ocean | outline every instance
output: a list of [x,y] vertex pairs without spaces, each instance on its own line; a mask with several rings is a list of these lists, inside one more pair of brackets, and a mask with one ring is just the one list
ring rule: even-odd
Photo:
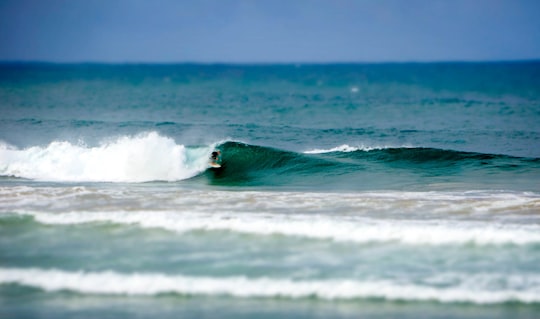
[[[0,63],[0,318],[498,318],[539,318],[540,307],[540,61],[520,62],[335,64],[92,64]],[[209,168],[211,152],[220,150],[222,168]]]

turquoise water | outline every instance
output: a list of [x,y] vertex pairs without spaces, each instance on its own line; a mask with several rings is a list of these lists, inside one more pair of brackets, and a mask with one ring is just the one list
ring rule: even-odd
[[[503,63],[356,64],[320,65],[202,65],[0,64],[0,315],[8,317],[68,318],[73,317],[147,318],[207,317],[368,318],[536,318],[540,306],[540,62],[515,62]],[[222,152],[222,169],[208,169],[209,154],[216,149]]]

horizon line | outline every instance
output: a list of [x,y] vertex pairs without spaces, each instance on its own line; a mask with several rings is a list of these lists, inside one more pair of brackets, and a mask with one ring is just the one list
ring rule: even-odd
[[389,64],[464,64],[517,63],[523,63],[540,62],[540,58],[530,58],[526,59],[504,59],[482,60],[424,60],[394,61],[390,60],[384,61],[278,61],[200,61],[101,61],[97,60],[63,61],[41,60],[0,60],[0,64],[39,64],[62,65],[250,65],[254,66],[277,65],[292,65],[296,66],[309,65],[350,65]]

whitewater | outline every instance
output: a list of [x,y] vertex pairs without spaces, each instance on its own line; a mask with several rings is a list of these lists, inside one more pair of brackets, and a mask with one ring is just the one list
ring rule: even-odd
[[[47,291],[69,290],[82,293],[112,295],[153,295],[163,293],[175,293],[183,295],[227,295],[246,298],[253,297],[278,297],[301,298],[315,297],[323,299],[331,299],[382,298],[390,300],[433,300],[443,302],[470,302],[482,304],[488,304],[512,301],[521,302],[539,302],[540,298],[537,293],[540,288],[540,277],[533,278],[509,277],[499,274],[484,274],[472,277],[462,274],[441,274],[434,278],[425,278],[425,282],[436,281],[460,281],[456,287],[437,289],[399,282],[383,281],[371,281],[361,282],[349,280],[305,281],[297,281],[267,278],[250,279],[243,277],[221,278],[170,276],[158,274],[120,274],[112,272],[99,273],[65,272],[54,270],[24,269],[0,269],[0,283],[16,283],[41,288]],[[500,291],[494,291],[486,288],[493,285],[500,285],[502,281],[507,288]],[[523,288],[524,282],[531,282],[532,287]],[[483,289],[477,289],[479,285],[487,287]]]
[[35,146],[24,149],[17,149],[8,145],[0,145],[0,173],[4,176],[10,176],[47,181],[140,182],[161,180],[168,181],[183,180],[199,174],[207,168],[208,156],[213,146],[208,146],[196,148],[187,148],[183,145],[178,145],[172,139],[161,136],[155,132],[151,132],[132,137],[126,136],[107,142],[95,147],[89,147],[83,144],[79,145],[63,141],[55,141],[44,147]]

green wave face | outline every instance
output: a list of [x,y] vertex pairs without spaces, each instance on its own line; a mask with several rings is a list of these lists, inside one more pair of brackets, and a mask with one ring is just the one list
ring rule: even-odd
[[212,185],[250,187],[250,186],[307,188],[315,190],[344,189],[362,190],[373,189],[426,189],[445,182],[447,188],[457,185],[470,184],[479,188],[495,189],[509,178],[518,178],[534,174],[539,175],[540,161],[535,159],[512,157],[501,155],[464,152],[427,148],[392,148],[371,150],[331,151],[326,153],[312,154],[302,153],[229,141],[218,146],[222,153],[222,169],[206,171],[205,175]]

